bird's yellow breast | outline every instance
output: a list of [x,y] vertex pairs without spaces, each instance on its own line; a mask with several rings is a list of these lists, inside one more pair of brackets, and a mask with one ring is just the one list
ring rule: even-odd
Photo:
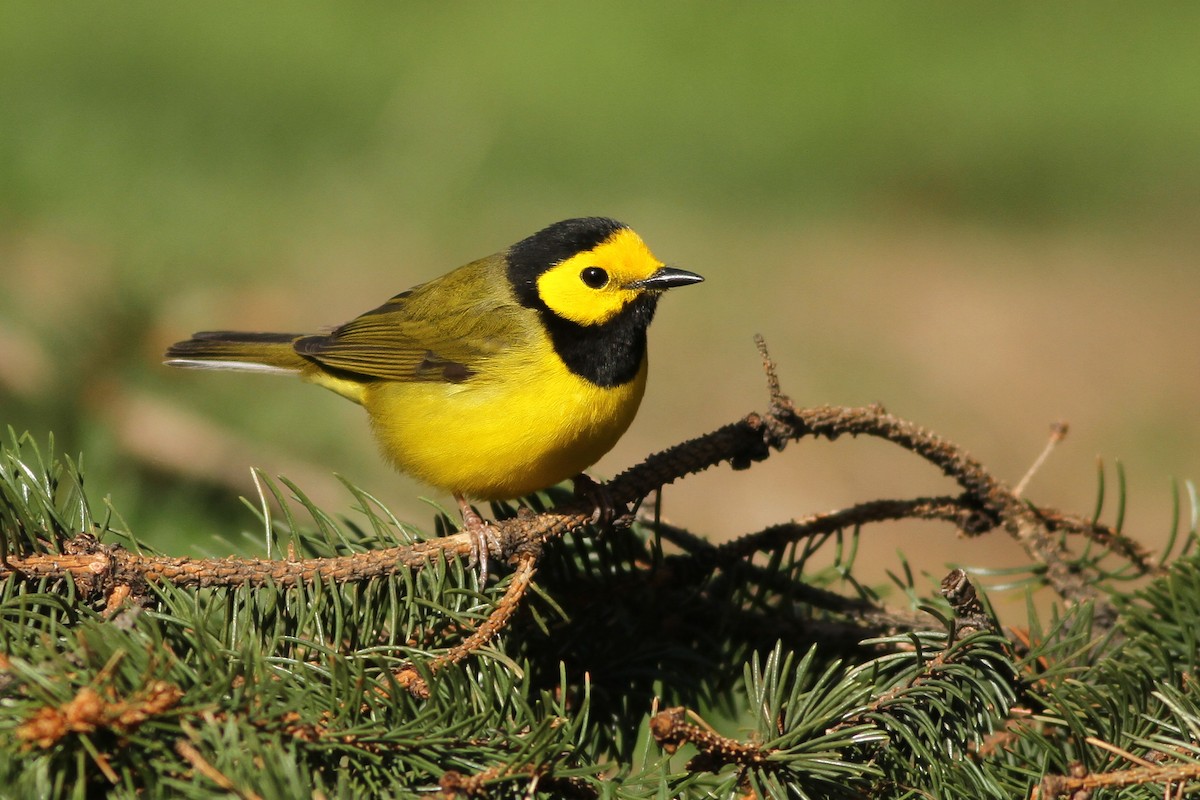
[[482,500],[509,499],[542,489],[579,474],[610,450],[632,422],[644,392],[648,366],[645,356],[634,380],[615,387],[600,387],[570,372],[545,338],[537,346],[517,348],[496,355],[476,377],[462,383],[378,381],[365,386],[361,396],[385,455],[400,469],[433,486]]

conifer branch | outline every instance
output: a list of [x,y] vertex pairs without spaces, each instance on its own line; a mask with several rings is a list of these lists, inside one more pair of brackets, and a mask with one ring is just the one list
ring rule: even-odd
[[[604,485],[615,503],[636,506],[650,493],[684,477],[726,462],[741,470],[796,441],[810,436],[835,440],[843,435],[868,435],[888,440],[928,461],[957,482],[964,491],[959,497],[919,498],[903,501],[875,501],[776,527],[726,545],[722,558],[743,557],[828,530],[902,518],[943,519],[967,535],[977,535],[1003,525],[1047,570],[1047,580],[1063,598],[1075,602],[1096,598],[1086,577],[1073,567],[1057,533],[1078,534],[1112,549],[1145,575],[1156,570],[1148,554],[1136,543],[1105,525],[1050,509],[1040,509],[1022,499],[957,446],[908,421],[890,415],[880,406],[853,408],[825,406],[800,410],[781,392],[775,368],[759,338],[770,391],[769,410],[764,414],[752,413],[738,421],[652,455]],[[435,557],[468,558],[474,552],[471,536],[461,533],[413,544],[338,557],[298,559],[194,559],[144,555],[97,543],[86,534],[73,538],[63,553],[18,556],[10,552],[0,567],[0,580],[11,574],[27,580],[56,579],[69,575],[97,596],[108,597],[120,587],[139,587],[148,582],[169,582],[181,588],[273,584],[286,586],[318,579],[329,582],[361,581],[392,574],[399,568],[418,569]],[[494,557],[508,561],[529,553],[539,553],[546,543],[591,524],[596,510],[577,500],[535,515],[526,514],[493,523]]]
[[[470,536],[405,541],[399,522],[373,512],[373,498],[351,487],[371,525],[338,522],[290,487],[315,522],[315,534],[290,516],[270,529],[292,532],[284,559],[177,559],[100,542],[74,469],[19,461],[23,440],[0,452],[0,533],[8,559],[0,565],[0,779],[31,795],[48,794],[43,775],[77,796],[121,785],[150,796],[186,785],[188,795],[295,796],[297,782],[314,795],[342,792],[466,798],[601,796],[608,778],[627,779],[616,796],[644,800],[668,790],[679,797],[798,796],[838,798],[897,795],[1034,797],[1126,787],[1146,798],[1200,779],[1191,766],[1200,708],[1191,672],[1200,585],[1192,527],[1170,567],[1159,567],[1119,527],[1037,506],[993,477],[961,449],[877,407],[798,409],[784,396],[765,348],[769,409],[652,456],[604,486],[615,502],[633,505],[668,482],[721,463],[744,468],[807,436],[874,435],[906,448],[953,478],[958,488],[942,496],[875,500],[774,525],[721,544],[643,515],[635,528],[592,537],[593,504],[578,498],[545,511],[499,511],[495,557],[508,562],[507,576],[486,598],[464,586]],[[1001,628],[967,574],[954,570],[928,602],[911,577],[901,595],[912,607],[889,608],[851,576],[855,549],[870,525],[900,519],[942,521],[968,537],[999,529],[1019,538],[1036,564],[1029,571],[1069,601],[1044,630],[1033,613],[1027,628]],[[648,721],[665,754],[686,743],[701,751],[685,768],[637,750],[636,732]],[[733,711],[751,734],[710,729],[677,709]],[[1151,574],[1134,595],[1107,575]],[[835,569],[808,559],[833,549]],[[1106,551],[1076,554],[1073,539]],[[648,719],[660,702],[675,709]],[[512,624],[518,609],[531,624]],[[664,555],[661,539],[681,551]]]
[[[588,503],[568,503],[538,514],[527,509],[497,523],[511,569],[491,608],[456,584],[471,545],[463,535],[355,553],[387,535],[305,537],[291,518],[295,546],[323,558],[187,560],[148,556],[71,531],[94,530],[68,470],[21,467],[0,451],[0,526],[9,555],[0,594],[5,650],[0,653],[0,780],[58,773],[73,793],[123,786],[151,795],[184,786],[191,795],[286,796],[296,775],[317,795],[344,783],[358,793],[455,798],[599,796],[606,777],[634,777],[621,796],[648,798],[663,785],[679,796],[901,796],[1070,796],[1107,789],[1162,796],[1200,779],[1191,762],[1200,714],[1190,670],[1200,573],[1190,557],[1161,570],[1119,533],[1089,519],[1037,508],[993,481],[990,497],[1006,500],[997,519],[970,490],[936,497],[876,501],[799,518],[715,546],[688,530],[646,521],[595,543],[577,535],[550,549],[545,544],[593,519]],[[1080,603],[1046,632],[1033,619],[1027,632],[998,627],[966,573],[952,571],[942,586],[944,601],[912,610],[887,608],[849,578],[852,554],[839,567],[852,591],[836,591],[804,562],[827,543],[856,543],[868,525],[906,518],[945,522],[967,533],[1026,524],[1061,548],[1064,533],[1101,544],[1136,570],[1160,572],[1135,596],[1118,596],[1093,556],[1051,552],[1100,602]],[[776,391],[769,414],[748,417],[624,474],[615,485],[630,499],[660,476],[776,450],[796,437],[870,429],[907,442],[976,480],[985,472],[874,409],[790,409]],[[686,743],[701,752],[683,770],[649,753],[637,767],[625,742],[647,721],[666,753]],[[675,708],[743,708],[738,732],[711,729],[676,711],[648,719],[647,710],[658,695]],[[305,503],[324,534],[336,533],[332,519]],[[739,662],[747,662],[744,692],[729,685]],[[13,788],[46,795],[35,776]],[[662,555],[654,532],[683,552]],[[511,624],[520,608],[539,626]],[[801,661],[784,649],[812,645]]]

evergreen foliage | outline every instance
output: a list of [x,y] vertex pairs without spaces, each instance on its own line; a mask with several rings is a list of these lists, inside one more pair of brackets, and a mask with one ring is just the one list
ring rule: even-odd
[[[30,438],[11,435],[0,453],[0,526],[6,555],[0,609],[0,797],[580,797],[1003,798],[1055,795],[1054,776],[1088,775],[1093,798],[1156,798],[1194,786],[1200,764],[1200,710],[1195,677],[1200,593],[1195,518],[1163,572],[1135,586],[1085,551],[1071,563],[1087,573],[1096,598],[1004,630],[986,612],[973,617],[909,577],[901,580],[914,606],[885,623],[856,620],[856,608],[879,599],[852,580],[857,531],[835,531],[717,570],[710,549],[664,555],[664,539],[683,535],[649,518],[601,537],[588,530],[550,545],[522,610],[486,647],[435,672],[427,666],[485,620],[515,575],[510,571],[481,591],[464,561],[443,559],[369,580],[189,589],[148,578],[140,602],[103,597],[70,576],[33,580],[12,562],[40,555],[69,556],[88,544],[82,533],[135,550],[141,545],[115,514],[89,508],[80,469]],[[263,480],[264,495],[293,499],[307,516],[260,513],[269,551],[289,559],[352,555],[424,539],[352,485],[353,512],[345,518],[317,508],[294,486]],[[417,697],[397,682],[406,665],[424,677],[429,696]],[[817,567],[812,555],[836,550],[835,564]],[[535,511],[559,498],[544,494],[526,501]]]

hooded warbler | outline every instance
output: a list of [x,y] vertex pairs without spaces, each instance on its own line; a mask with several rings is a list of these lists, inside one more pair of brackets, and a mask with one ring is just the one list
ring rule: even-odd
[[483,524],[466,500],[512,499],[578,475],[609,451],[630,425],[643,395],[647,374],[646,333],[662,291],[704,280],[695,273],[662,264],[632,229],[610,218],[588,217],[557,222],[497,254],[479,259],[402,293],[326,334],[202,332],[167,349],[165,363],[171,366],[297,374],[365,407],[383,453],[398,469],[454,495],[470,528]]

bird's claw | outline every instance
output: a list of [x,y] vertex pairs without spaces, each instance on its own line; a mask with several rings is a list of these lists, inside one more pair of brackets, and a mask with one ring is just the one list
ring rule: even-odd
[[611,530],[615,522],[628,518],[632,515],[626,504],[617,503],[607,484],[597,482],[584,473],[573,478],[574,485],[573,491],[576,498],[590,503],[596,507],[589,522],[605,531]]
[[472,568],[478,567],[478,584],[481,589],[485,586],[489,576],[489,559],[492,549],[499,550],[499,541],[492,530],[492,526],[477,513],[464,498],[458,498],[463,520],[462,531],[469,534],[471,538],[471,550],[467,565]]

